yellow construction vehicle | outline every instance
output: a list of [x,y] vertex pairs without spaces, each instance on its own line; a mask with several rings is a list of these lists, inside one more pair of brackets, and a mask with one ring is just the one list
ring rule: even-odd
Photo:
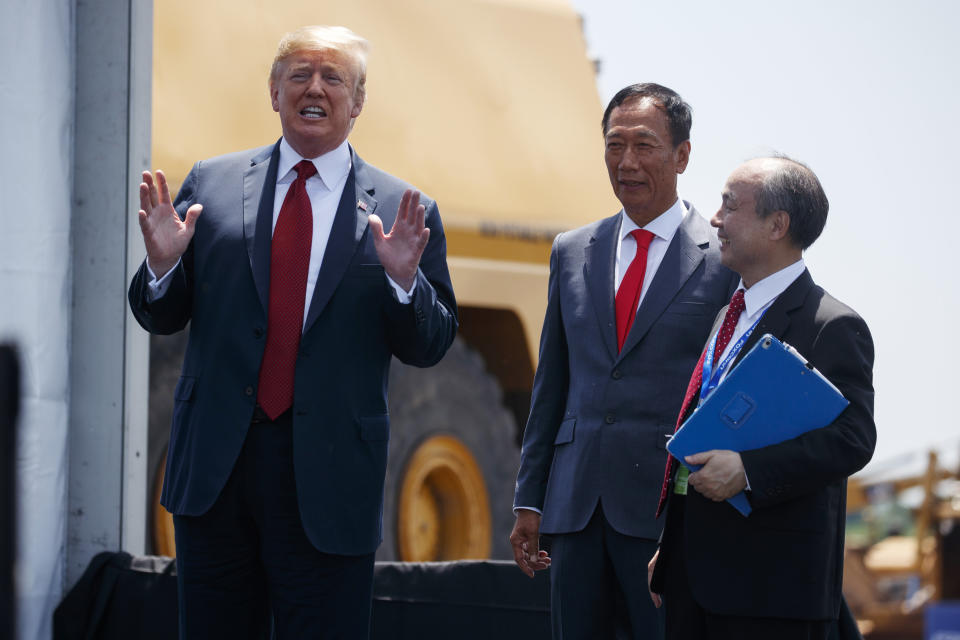
[[[449,262],[462,322],[456,343],[439,366],[421,371],[395,363],[390,380],[391,439],[384,512],[384,541],[377,559],[418,561],[511,556],[507,538],[513,519],[511,505],[522,426],[526,420],[546,298],[550,245],[556,233],[618,211],[602,162],[601,106],[578,15],[566,0],[366,0],[269,3],[252,0],[165,0],[155,3],[152,166],[163,169],[175,188],[197,159],[274,142],[280,135],[279,120],[270,107],[266,80],[277,42],[284,33],[304,24],[342,24],[371,40],[366,104],[349,139],[363,159],[418,186],[438,201],[447,236]],[[156,503],[169,429],[172,391],[185,341],[184,337],[152,337],[150,468],[157,471],[152,516],[156,553],[175,554],[170,516]]]
[[[939,601],[960,599],[960,574],[956,571],[960,558],[960,469],[944,468],[935,451],[929,451],[925,471],[917,475],[893,475],[873,472],[852,478],[848,482],[847,505],[848,519],[868,525],[859,536],[849,528],[844,567],[844,595],[865,637],[872,640],[920,640],[924,633],[924,608]],[[919,502],[912,508],[902,507],[899,497],[912,490]],[[890,517],[891,508],[899,510],[901,517]]]

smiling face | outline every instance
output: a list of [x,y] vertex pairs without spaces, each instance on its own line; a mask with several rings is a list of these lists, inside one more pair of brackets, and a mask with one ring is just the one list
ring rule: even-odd
[[611,112],[605,139],[605,160],[612,187],[627,214],[641,227],[665,212],[677,199],[677,176],[685,170],[689,158],[690,142],[685,141],[674,147],[669,129],[667,115],[654,100],[644,96],[626,100]]
[[756,209],[758,193],[767,167],[762,161],[751,161],[737,168],[729,177],[722,193],[722,204],[711,220],[711,224],[718,230],[722,264],[740,274],[747,288],[790,262],[792,258],[784,263],[780,256],[784,251],[784,238],[790,218],[783,212],[774,212],[764,217],[759,216]]
[[282,62],[275,79],[271,80],[270,91],[273,110],[279,113],[284,139],[304,158],[312,159],[336,148],[346,139],[352,126],[352,120],[360,114],[363,104],[362,96],[356,89],[359,70],[357,62],[350,54],[334,49],[296,51]]

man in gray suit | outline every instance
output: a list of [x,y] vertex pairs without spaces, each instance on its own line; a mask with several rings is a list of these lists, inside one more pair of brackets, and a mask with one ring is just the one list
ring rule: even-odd
[[[672,89],[649,83],[628,86],[613,97],[603,116],[605,159],[613,189],[624,208],[613,216],[559,235],[553,244],[547,308],[529,419],[525,430],[514,507],[517,519],[511,537],[516,563],[528,575],[551,566],[551,603],[554,638],[612,638],[617,628],[629,628],[631,638],[662,638],[662,619],[647,596],[646,563],[655,550],[661,527],[654,518],[666,456],[665,443],[672,431],[686,385],[717,312],[727,302],[737,283],[734,274],[721,265],[715,232],[690,204],[677,198],[677,176],[685,170],[690,154],[691,109]],[[551,534],[550,557],[539,546],[539,534]]]

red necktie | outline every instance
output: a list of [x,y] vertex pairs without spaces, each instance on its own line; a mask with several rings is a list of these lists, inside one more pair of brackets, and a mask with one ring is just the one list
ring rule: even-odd
[[[743,289],[738,289],[733,295],[724,317],[723,322],[718,333],[714,353],[714,363],[718,362],[724,350],[729,343],[740,316],[745,307]],[[703,364],[707,350],[706,346],[699,359],[688,384],[676,425],[675,431],[681,426],[688,413],[694,405],[702,384]],[[656,514],[658,518],[666,501],[670,477],[679,461],[668,455],[661,491]]]
[[317,172],[312,162],[303,160],[294,167],[298,175],[289,188],[279,213],[272,238],[267,339],[259,376],[257,402],[272,421],[292,405],[293,399],[295,366],[301,336],[313,231],[311,204],[306,189],[306,180]]
[[621,350],[635,318],[644,279],[649,245],[655,235],[649,231],[641,229],[636,229],[630,232],[636,242],[637,248],[636,253],[626,272],[616,293],[615,301],[618,345],[618,351]]

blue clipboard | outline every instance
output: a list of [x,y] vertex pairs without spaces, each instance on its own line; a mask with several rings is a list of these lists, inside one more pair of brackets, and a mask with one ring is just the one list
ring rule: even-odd
[[[849,404],[836,387],[793,348],[766,333],[686,421],[668,442],[667,450],[693,472],[703,465],[689,465],[684,462],[684,456],[714,449],[745,451],[779,443],[831,423]],[[727,500],[746,517],[752,509],[744,493],[740,492]]]

